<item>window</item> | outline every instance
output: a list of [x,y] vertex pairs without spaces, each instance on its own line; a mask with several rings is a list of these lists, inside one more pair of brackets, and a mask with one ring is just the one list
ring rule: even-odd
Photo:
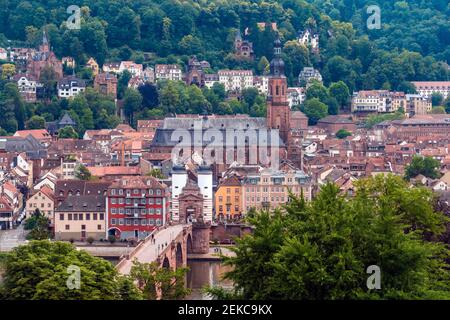
[[102,226],[99,224],[98,226],[97,224],[97,229],[100,230],[102,230]]
[[126,225],[129,226],[131,225],[131,220],[130,219],[126,219]]
[[90,220],[90,213],[86,213],[86,220]]
[[99,213],[101,214],[98,216],[100,216],[99,220],[104,220],[104,214],[103,213]]
[[111,191],[111,195],[115,195],[116,193],[116,189],[112,189]]
[[141,224],[143,226],[145,226],[147,221],[145,220],[147,219],[142,219]]
[[116,214],[116,209],[114,208],[111,209],[111,214]]
[[93,213],[93,220],[97,220],[97,213]]
[[83,214],[79,213],[81,214],[78,214],[78,217],[80,218],[78,218],[80,221],[83,220]]
[[124,220],[125,219],[121,218],[119,220],[119,225],[123,225],[124,224]]
[[154,219],[149,219],[149,225],[154,225]]
[[65,230],[70,230],[70,225],[65,225]]
[[161,198],[156,198],[156,204],[159,204],[157,205],[161,204],[162,200],[161,202]]
[[134,219],[134,225],[137,226],[139,225],[139,220],[138,219]]
[[86,225],[82,225],[81,228],[82,230],[86,230]]
[[65,220],[64,219],[64,214],[60,214],[59,216],[61,221]]
[[111,198],[111,204],[116,204],[116,198]]
[[156,219],[156,225],[159,226],[161,225],[161,219]]
[[78,219],[78,214],[74,214],[73,217],[76,222]]
[[68,220],[72,220],[72,214],[68,214]]

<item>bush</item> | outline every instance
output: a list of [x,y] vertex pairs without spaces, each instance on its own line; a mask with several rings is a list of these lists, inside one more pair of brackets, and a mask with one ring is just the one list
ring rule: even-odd
[[71,242],[69,243],[74,243],[75,240],[72,238],[71,237],[69,241]]
[[92,237],[88,237],[87,240],[88,243],[91,244],[94,242],[94,238]]

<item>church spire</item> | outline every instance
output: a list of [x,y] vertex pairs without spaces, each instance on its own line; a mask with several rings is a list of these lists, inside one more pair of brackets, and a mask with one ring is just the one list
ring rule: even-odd
[[42,44],[44,45],[48,45],[48,40],[45,29],[43,31],[43,39]]
[[277,38],[274,42],[274,56],[270,64],[270,76],[275,77],[284,77],[285,75],[285,66],[284,62],[281,57],[281,52],[282,48],[280,40],[278,36]]

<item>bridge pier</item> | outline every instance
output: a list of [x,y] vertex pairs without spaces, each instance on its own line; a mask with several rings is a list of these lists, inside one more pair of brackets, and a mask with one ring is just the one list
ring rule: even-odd
[[210,228],[211,228],[210,224],[202,223],[194,223],[192,227],[192,252],[187,252],[189,253],[200,254],[205,254],[209,253],[210,243]]

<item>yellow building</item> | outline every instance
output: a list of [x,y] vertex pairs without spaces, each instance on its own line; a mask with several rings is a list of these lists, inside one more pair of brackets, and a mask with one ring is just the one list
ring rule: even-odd
[[94,77],[98,75],[99,71],[99,66],[95,59],[91,57],[86,64],[86,68],[87,67],[91,69],[92,69]]
[[241,217],[243,212],[242,201],[242,188],[240,180],[235,176],[231,176],[231,177],[224,179],[219,185],[215,194],[215,207],[216,217],[219,219],[226,219],[228,220]]

